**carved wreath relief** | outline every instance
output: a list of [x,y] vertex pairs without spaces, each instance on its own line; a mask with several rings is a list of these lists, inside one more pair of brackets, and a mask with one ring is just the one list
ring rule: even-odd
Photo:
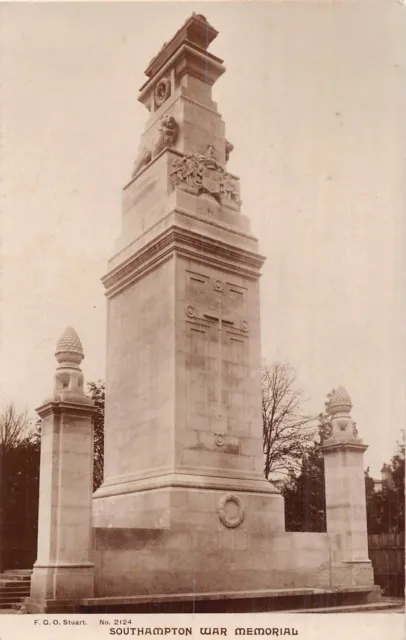
[[225,438],[224,434],[220,433],[216,433],[215,435],[214,433],[215,439],[215,444],[219,447],[220,447],[224,446],[225,442]]
[[244,512],[244,506],[240,497],[233,494],[227,494],[222,497],[219,503],[218,512],[219,518],[223,525],[229,528],[236,528],[243,522],[245,513]]
[[175,159],[172,163],[170,174],[173,186],[193,194],[198,195],[205,193],[212,196],[221,204],[225,204],[239,210],[241,204],[239,186],[239,182],[225,170],[225,167],[216,160],[214,147],[209,145],[205,154],[191,153],[186,153],[180,158]]
[[188,305],[185,310],[187,316],[191,318],[195,318],[196,314],[196,310],[195,309],[192,305]]
[[155,87],[154,94],[155,103],[156,107],[160,107],[169,97],[171,93],[171,86],[169,78],[163,78],[158,81]]

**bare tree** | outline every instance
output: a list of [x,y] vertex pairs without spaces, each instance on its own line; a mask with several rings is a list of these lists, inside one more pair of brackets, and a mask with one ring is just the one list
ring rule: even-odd
[[13,449],[23,441],[35,436],[26,412],[19,412],[13,403],[8,403],[4,408],[0,414],[0,443],[3,448],[3,453],[6,454],[9,450]]
[[278,477],[290,476],[300,470],[303,456],[312,443],[314,438],[316,427],[316,416],[307,415],[302,411],[306,400],[301,389],[297,387],[296,372],[288,363],[276,363],[271,366],[265,364],[262,371],[262,406],[263,428],[264,474],[267,479]]
[[[26,412],[19,412],[13,403],[8,403],[0,413],[0,574],[4,569],[5,550],[4,545],[5,522],[9,524],[9,516],[12,509],[16,486],[21,478],[21,466],[15,464],[16,455],[20,452],[25,463],[25,471],[28,467],[28,454],[27,447],[34,444],[36,440],[36,433],[32,428]],[[8,491],[13,483],[12,492]],[[16,506],[21,510],[21,504]]]

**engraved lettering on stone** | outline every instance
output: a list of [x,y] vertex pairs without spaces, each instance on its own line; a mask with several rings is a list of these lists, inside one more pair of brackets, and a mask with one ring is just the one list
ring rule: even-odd
[[227,287],[229,288],[228,303],[229,308],[235,310],[235,311],[240,310],[242,311],[244,304],[244,288],[237,288],[236,285],[232,285],[229,283],[227,283]]
[[132,178],[134,177],[158,155],[166,148],[173,147],[177,140],[179,128],[177,123],[174,117],[170,115],[164,115],[160,121],[157,137],[151,149],[148,149],[142,146],[135,162],[132,174]]
[[197,273],[186,271],[186,300],[191,303],[198,302],[207,304],[207,283],[209,282],[209,278],[207,276]]
[[223,356],[222,352],[223,348],[223,328],[225,325],[231,326],[235,323],[232,319],[223,317],[221,305],[220,304],[218,313],[212,312],[203,314],[206,319],[214,323],[218,323],[218,335],[217,342],[218,346],[217,355],[217,385],[216,383],[217,391],[217,419],[221,422],[223,421],[222,400],[223,370]]
[[234,494],[227,494],[220,499],[218,510],[219,518],[223,525],[229,528],[236,528],[244,521],[244,506],[240,497]]
[[197,282],[205,283],[205,280],[202,278],[200,278],[195,276],[191,276],[190,279]]
[[210,144],[207,149],[206,154],[190,153],[185,154],[181,157],[174,160],[171,167],[170,174],[173,186],[196,195],[208,194],[214,197],[218,203],[239,210],[241,204],[239,186],[238,180],[226,172],[225,167],[216,160],[214,147]]
[[230,384],[235,385],[236,379],[241,380],[244,376],[242,371],[247,330],[241,324],[244,319],[240,315],[244,301],[244,289],[238,285],[224,282],[218,278],[210,278],[206,275],[187,271],[186,276],[186,300],[191,302],[195,312],[195,317],[189,317],[188,321],[206,330],[206,349],[204,365],[199,360],[199,367],[203,367],[201,373],[207,381],[207,409],[211,429],[216,433],[225,433],[228,427],[226,422],[232,413],[243,420],[242,397],[236,403],[230,402]]

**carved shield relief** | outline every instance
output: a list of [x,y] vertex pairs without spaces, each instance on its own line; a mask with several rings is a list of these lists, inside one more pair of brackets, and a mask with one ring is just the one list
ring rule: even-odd
[[214,196],[220,196],[220,187],[222,178],[222,174],[217,171],[209,169],[204,169],[202,177],[202,187],[205,191]]

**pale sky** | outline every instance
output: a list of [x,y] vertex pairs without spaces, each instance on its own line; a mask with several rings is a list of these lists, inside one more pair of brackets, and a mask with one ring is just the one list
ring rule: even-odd
[[83,368],[87,381],[105,377],[105,300],[101,279],[120,227],[121,190],[128,180],[148,113],[136,100],[149,61],[192,12],[202,13],[219,32],[209,51],[224,59],[227,71],[212,90],[226,124],[227,137],[234,145],[228,169],[240,176],[243,208],[260,240],[260,250],[267,258],[261,283],[262,354],[265,359],[289,361],[298,371],[300,383],[310,400],[306,410],[319,412],[330,389],[343,383],[352,397],[359,434],[369,446],[365,459],[375,475],[392,454],[405,419],[404,178],[405,119],[404,6],[397,0],[356,0],[301,2],[181,3],[2,4],[0,49],[1,167],[0,378],[2,402],[12,400],[32,413],[51,392],[56,362],[53,355],[58,337],[69,323],[77,329],[86,354]]

